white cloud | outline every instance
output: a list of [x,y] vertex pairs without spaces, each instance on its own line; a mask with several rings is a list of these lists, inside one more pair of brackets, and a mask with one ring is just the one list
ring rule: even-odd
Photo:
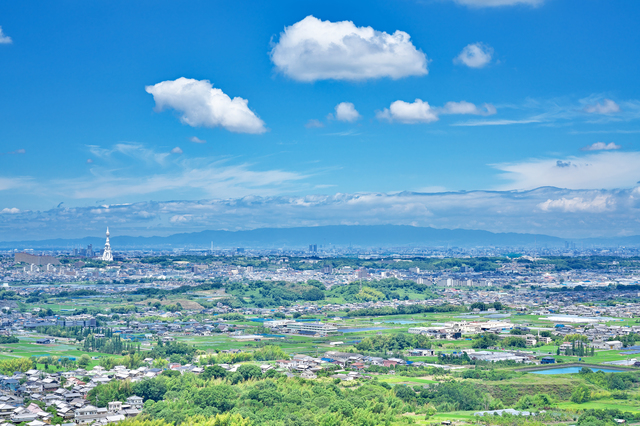
[[489,120],[473,121],[461,122],[453,124],[453,126],[462,126],[466,127],[483,126],[495,126],[506,125],[523,124],[538,123],[542,121],[538,119],[510,120],[505,119],[500,120]]
[[166,152],[156,152],[155,150],[144,147],[142,144],[134,143],[119,143],[108,149],[97,146],[91,145],[89,147],[90,152],[95,156],[112,162],[117,161],[118,158],[128,159],[132,158],[143,162],[147,164],[152,164],[165,165],[166,161],[170,154]]
[[[485,103],[479,107],[472,103],[464,101],[456,102],[448,102],[442,107],[439,108],[431,107],[427,102],[417,99],[412,103],[410,103],[399,100],[392,103],[390,107],[376,112],[376,116],[379,120],[396,121],[409,124],[420,123],[430,123],[438,120],[440,115],[478,115],[487,116],[496,114],[497,110],[492,104]],[[457,123],[456,125],[474,125]]]
[[146,86],[145,90],[153,96],[156,103],[155,111],[159,112],[168,108],[174,109],[180,113],[180,122],[195,127],[203,126],[208,127],[222,127],[232,132],[257,134],[266,132],[264,123],[255,113],[248,108],[248,101],[239,97],[231,98],[218,88],[214,88],[208,80],[198,80],[181,77],[173,81],[164,81],[152,86]]
[[604,142],[597,142],[582,148],[581,150],[586,151],[590,151],[611,150],[616,150],[621,149],[621,146],[616,144],[613,142],[608,143],[608,144]]
[[193,219],[193,215],[184,214],[186,215],[175,215],[170,218],[170,222],[175,224],[184,223],[191,221]]
[[183,154],[183,150],[179,147],[176,147],[171,150],[171,153],[176,154]]
[[[50,238],[83,237],[87,235],[103,235],[103,224],[107,221],[117,227],[119,235],[166,235],[175,233],[220,229],[234,230],[270,227],[288,227],[350,224],[369,225],[395,224],[454,229],[480,229],[497,232],[539,233],[566,237],[586,237],[640,234],[640,188],[605,190],[570,190],[546,187],[528,191],[478,191],[433,193],[429,194],[406,192],[392,194],[374,193],[292,196],[241,196],[206,199],[143,202],[95,207],[65,207],[42,211],[25,211],[0,216],[0,234],[4,240],[40,239],[45,230]],[[489,245],[483,236],[476,245]]]
[[386,77],[397,79],[409,76],[421,76],[427,74],[427,57],[412,44],[409,34],[398,30],[392,34],[375,30],[370,27],[356,27],[352,21],[333,22],[320,20],[312,16],[308,16],[302,20],[286,28],[271,51],[271,58],[277,70],[295,80],[309,82],[328,79],[343,80],[361,80]]
[[18,177],[8,178],[0,177],[0,191],[7,190],[22,188],[26,188],[31,184],[32,179],[28,177]]
[[496,114],[497,112],[496,108],[491,104],[485,103],[480,107],[476,106],[475,104],[464,101],[459,102],[447,102],[444,107],[439,110],[440,114],[445,114],[478,115],[487,116]]
[[87,164],[92,164],[94,161],[90,158],[89,157],[86,161]]
[[493,48],[483,43],[474,43],[466,46],[458,56],[454,59],[454,63],[461,63],[472,68],[482,68],[491,62],[493,52]]
[[0,214],[17,214],[21,212],[21,210],[17,208],[2,208],[4,209],[0,210]]
[[467,6],[476,8],[491,7],[509,6],[520,5],[537,6],[542,4],[545,0],[454,0],[456,3]]
[[[353,103],[347,102],[341,102],[335,107],[335,119],[339,121],[349,122],[353,122],[359,119],[361,116],[355,108]],[[331,113],[328,118],[334,118],[334,117]]]
[[17,150],[9,152],[1,153],[0,154],[1,155],[21,155],[26,153],[26,150],[24,149],[17,149]]
[[189,140],[194,143],[202,144],[206,143],[206,140],[201,139],[195,136],[191,137],[190,136]]
[[537,207],[546,212],[557,211],[574,213],[579,212],[599,213],[616,209],[615,198],[610,195],[598,195],[591,199],[586,199],[582,197],[551,199],[537,205]]
[[597,114],[612,114],[620,112],[620,107],[617,103],[610,99],[604,99],[603,103],[597,102],[597,103],[585,106],[584,111],[588,113]]
[[409,103],[399,100],[392,103],[388,109],[386,108],[382,111],[378,111],[376,115],[378,119],[392,121],[396,121],[409,124],[420,123],[429,123],[439,120],[436,111],[427,103],[417,98],[413,103]]
[[[187,158],[180,156],[173,156],[169,153],[156,151],[139,144],[116,144],[111,150],[90,146],[92,153],[104,160],[100,166],[91,167],[91,175],[72,179],[59,179],[50,182],[50,186],[42,185],[48,195],[58,195],[78,199],[95,199],[99,195],[102,199],[114,197],[120,199],[151,194],[169,194],[177,191],[182,194],[188,194],[192,197],[219,197],[242,196],[251,194],[272,195],[285,191],[289,186],[306,178],[304,174],[279,170],[253,170],[251,163],[229,164],[228,160],[208,157],[202,158]],[[178,155],[183,151],[178,146],[170,152]]]
[[510,181],[510,183],[501,187],[504,189],[529,189],[548,186],[573,189],[625,188],[635,186],[640,179],[640,171],[637,166],[640,162],[640,152],[630,152],[626,153],[607,151],[601,151],[578,158],[574,157],[559,159],[534,159],[517,163],[494,164],[495,168],[504,172],[501,177]]
[[325,126],[320,120],[314,119],[310,119],[305,125],[306,128],[321,128]]
[[13,42],[12,38],[4,34],[4,33],[1,26],[0,27],[0,44],[10,44]]

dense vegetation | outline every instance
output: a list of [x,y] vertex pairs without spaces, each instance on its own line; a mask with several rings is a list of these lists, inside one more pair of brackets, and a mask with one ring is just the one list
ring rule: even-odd
[[414,348],[422,348],[427,349],[432,347],[428,337],[417,334],[394,333],[396,334],[387,334],[367,337],[357,344],[356,345],[356,349],[360,351],[370,352],[374,351],[379,352],[396,351]]
[[446,305],[447,304],[436,306],[428,306],[415,304],[406,306],[402,305],[397,308],[386,307],[380,308],[367,308],[349,312],[349,316],[373,316],[417,314],[422,313],[447,312],[466,312],[467,308],[463,306]]
[[414,410],[413,404],[407,404],[388,387],[373,381],[351,389],[342,388],[330,381],[307,381],[300,379],[289,379],[271,371],[264,377],[256,366],[243,366],[229,378],[224,379],[186,374],[173,377],[162,376],[141,382],[113,382],[98,386],[89,393],[88,399],[93,403],[103,407],[110,400],[124,400],[135,393],[145,400],[145,411],[150,419],[161,419],[171,423],[182,423],[192,416],[214,416],[227,413],[238,415],[256,424],[267,425],[381,425],[390,425],[398,414]]

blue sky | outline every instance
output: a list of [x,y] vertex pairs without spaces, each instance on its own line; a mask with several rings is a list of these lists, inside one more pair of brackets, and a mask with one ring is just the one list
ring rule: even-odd
[[[584,236],[640,233],[637,219],[640,173],[639,31],[640,5],[635,2],[540,0],[412,0],[356,2],[312,1],[253,2],[159,1],[30,1],[0,3],[0,227],[5,238],[36,237],[54,226],[59,236],[99,235],[105,223],[133,234],[149,235],[198,230],[339,223],[395,223]],[[135,218],[105,207],[119,204],[137,205]],[[232,205],[261,200],[234,221]],[[484,208],[472,210],[466,191],[474,191]],[[446,194],[447,208],[422,193]],[[514,205],[508,212],[495,210],[507,200]],[[272,218],[266,204],[280,206]],[[219,206],[206,212],[193,205]],[[369,200],[364,206],[346,200]],[[527,192],[540,187],[560,188]],[[415,196],[396,196],[404,191]]]

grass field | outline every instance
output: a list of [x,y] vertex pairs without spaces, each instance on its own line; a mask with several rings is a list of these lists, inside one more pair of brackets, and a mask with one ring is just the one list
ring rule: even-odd
[[427,384],[438,383],[435,380],[421,377],[408,377],[393,375],[379,375],[375,376],[380,382],[384,382],[388,383],[392,385],[401,384],[407,384],[411,385],[418,384]]
[[96,352],[87,352],[77,349],[79,346],[62,343],[58,343],[49,345],[43,345],[34,343],[38,337],[21,337],[19,343],[0,345],[0,359],[7,359],[21,357],[30,357],[34,356],[38,357],[55,356],[53,357],[67,356],[77,358],[86,353],[92,357],[113,356],[115,355]]
[[575,410],[573,411],[592,409],[618,409],[622,411],[627,411],[636,413],[640,412],[640,401],[636,400],[626,400],[602,399],[604,400],[591,401],[579,404],[571,402],[564,402],[557,404],[557,408],[568,410]]

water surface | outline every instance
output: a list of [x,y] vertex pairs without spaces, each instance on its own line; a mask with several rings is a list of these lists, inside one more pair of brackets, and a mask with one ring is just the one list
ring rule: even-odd
[[[545,370],[531,371],[529,373],[537,374],[550,375],[579,373],[579,371],[584,367],[578,366],[572,366],[574,367],[553,368]],[[612,373],[623,372],[626,370],[619,370],[608,368],[596,368],[586,367],[591,369],[594,372],[602,371],[606,373]]]

